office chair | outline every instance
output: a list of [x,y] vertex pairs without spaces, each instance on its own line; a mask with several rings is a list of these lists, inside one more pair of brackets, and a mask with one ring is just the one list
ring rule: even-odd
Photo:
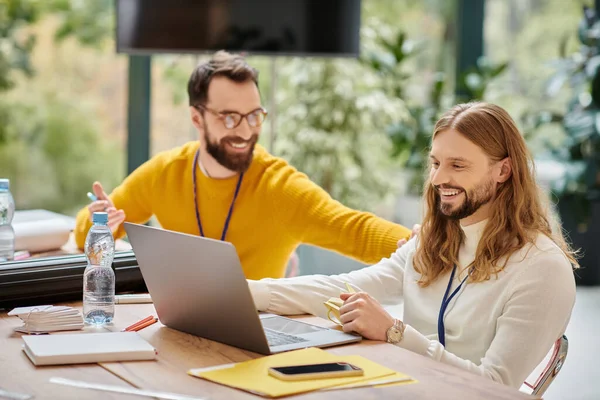
[[568,338],[564,335],[556,341],[553,347],[552,354],[545,368],[533,384],[524,381],[524,385],[532,389],[530,394],[535,395],[543,395],[563,366],[568,352]]

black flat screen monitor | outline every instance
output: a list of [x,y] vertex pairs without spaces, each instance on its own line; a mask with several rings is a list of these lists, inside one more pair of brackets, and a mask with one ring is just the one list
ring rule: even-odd
[[116,0],[116,31],[117,51],[121,53],[138,54],[183,53],[207,53],[219,50],[267,55],[296,55],[348,57],[356,57],[359,53],[359,40],[361,0]]

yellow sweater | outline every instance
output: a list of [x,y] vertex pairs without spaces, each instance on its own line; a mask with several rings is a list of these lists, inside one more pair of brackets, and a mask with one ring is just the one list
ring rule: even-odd
[[[272,156],[262,147],[257,145],[251,165],[245,174],[225,239],[236,247],[245,275],[248,279],[278,278],[284,275],[287,262],[291,254],[300,243],[310,244],[333,250],[366,263],[374,263],[396,251],[398,239],[409,237],[410,230],[369,213],[352,210],[335,201],[321,188],[282,159]],[[109,196],[117,209],[123,209],[128,222],[145,223],[154,215],[164,229],[199,235],[193,198],[192,163],[200,142],[189,142],[183,146],[160,153],[134,171]],[[238,180],[238,176],[221,180],[208,178],[198,169],[197,174],[197,192],[199,212],[205,236],[219,240]],[[83,247],[90,224],[88,211],[85,207],[78,213],[75,231],[76,244]],[[125,229],[121,225],[115,233],[116,239],[125,236]]]

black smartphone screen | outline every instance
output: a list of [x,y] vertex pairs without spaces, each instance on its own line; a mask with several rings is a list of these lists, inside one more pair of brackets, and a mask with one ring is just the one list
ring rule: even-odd
[[301,365],[296,366],[276,367],[272,369],[286,375],[292,375],[307,374],[329,372],[351,371],[357,369],[351,365],[346,363],[325,363],[321,364]]

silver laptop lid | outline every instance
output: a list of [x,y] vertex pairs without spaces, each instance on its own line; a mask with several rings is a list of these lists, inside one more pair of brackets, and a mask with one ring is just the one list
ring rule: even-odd
[[271,353],[236,251],[231,243],[130,223],[124,223],[125,228],[137,259],[140,270],[152,298],[161,323],[172,328],[216,341],[263,354]]

